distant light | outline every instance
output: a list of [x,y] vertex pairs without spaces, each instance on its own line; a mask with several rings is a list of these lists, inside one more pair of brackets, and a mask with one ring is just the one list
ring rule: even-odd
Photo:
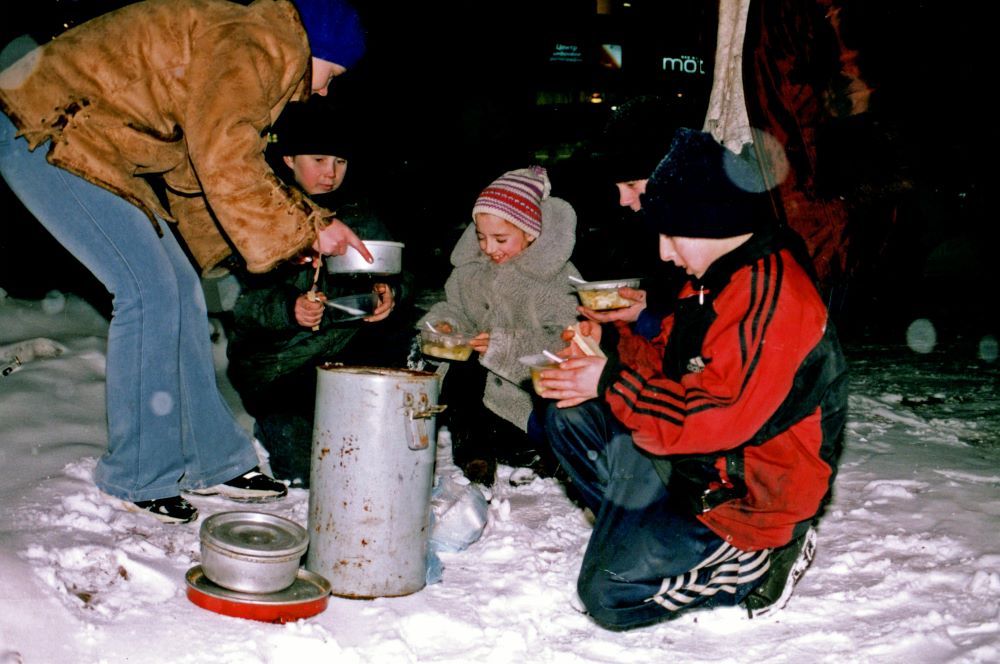
[[987,362],[992,362],[996,361],[1000,352],[1000,346],[996,337],[992,335],[986,335],[980,340],[979,347],[979,358]]
[[595,104],[599,104],[604,102],[603,97],[601,93],[596,92],[592,93],[589,99],[590,103]]
[[906,331],[906,342],[912,351],[922,354],[926,354],[933,351],[937,342],[936,330],[932,322],[927,319],[916,319],[909,326]]

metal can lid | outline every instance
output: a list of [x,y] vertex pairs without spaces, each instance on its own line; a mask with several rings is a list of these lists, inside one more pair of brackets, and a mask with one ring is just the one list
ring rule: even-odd
[[222,550],[245,555],[269,557],[282,557],[304,553],[308,545],[308,533],[302,526],[288,519],[266,513],[246,511],[230,511],[215,514],[205,519],[200,527],[200,537],[202,541]]

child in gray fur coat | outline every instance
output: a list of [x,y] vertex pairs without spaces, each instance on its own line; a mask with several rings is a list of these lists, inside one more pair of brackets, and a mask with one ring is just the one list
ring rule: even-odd
[[452,432],[454,461],[472,481],[493,484],[497,462],[519,467],[528,467],[543,475],[555,474],[556,465],[533,409],[538,401],[531,388],[529,368],[519,361],[520,357],[563,347],[560,332],[577,321],[577,299],[569,278],[580,274],[569,260],[575,244],[576,213],[566,201],[549,195],[551,186],[545,169],[537,166],[507,172],[481,192],[472,210],[473,223],[463,232],[451,255],[453,270],[445,285],[445,300],[434,304],[418,324],[444,330],[455,326],[473,336],[471,344],[475,352],[470,360],[450,362],[439,401],[448,406],[438,421]]

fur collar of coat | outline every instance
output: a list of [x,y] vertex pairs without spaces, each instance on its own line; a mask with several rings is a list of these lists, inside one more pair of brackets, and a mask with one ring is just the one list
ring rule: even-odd
[[[549,197],[541,202],[543,225],[542,232],[535,241],[520,254],[503,266],[518,272],[531,279],[547,281],[560,271],[571,256],[575,243],[576,219],[575,212],[566,201],[555,197]],[[453,266],[458,267],[471,263],[478,263],[492,265],[492,260],[481,251],[476,233],[475,223],[471,223],[465,230],[452,252],[450,259]]]

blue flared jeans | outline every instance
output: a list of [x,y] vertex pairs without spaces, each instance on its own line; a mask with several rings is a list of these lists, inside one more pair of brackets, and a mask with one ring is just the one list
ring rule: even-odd
[[96,466],[95,481],[100,490],[131,502],[175,496],[182,490],[203,488],[232,479],[259,463],[249,433],[239,425],[217,388],[206,306],[199,276],[164,220],[156,220],[161,232],[157,234],[145,212],[121,197],[46,162],[47,143],[32,152],[5,115],[0,112],[0,172],[16,196],[50,233],[101,281],[113,297],[113,311],[108,336],[106,383],[108,447]]

